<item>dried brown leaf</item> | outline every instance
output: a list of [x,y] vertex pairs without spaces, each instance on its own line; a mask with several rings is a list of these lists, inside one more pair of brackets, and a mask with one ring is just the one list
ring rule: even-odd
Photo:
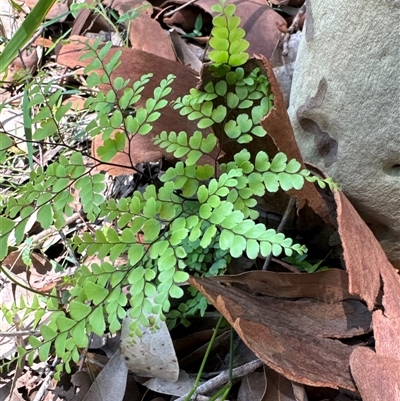
[[[138,104],[140,106],[145,104],[146,99],[153,96],[153,91],[160,81],[166,78],[168,74],[173,74],[177,77],[172,85],[172,92],[166,99],[170,101],[178,97],[187,94],[191,88],[195,87],[198,81],[194,72],[178,63],[140,50],[125,48],[119,48],[122,52],[121,59],[121,65],[112,72],[111,80],[118,76],[134,82],[144,74],[152,72],[153,76],[142,93],[142,97]],[[103,163],[97,167],[113,175],[128,174],[134,173],[132,167],[142,162],[157,161],[163,157],[172,161],[177,160],[170,154],[153,144],[153,138],[164,130],[184,131],[190,134],[197,129],[196,123],[180,116],[178,112],[168,105],[162,110],[161,117],[153,123],[153,131],[145,136],[137,135],[130,138],[124,152],[120,152],[108,163]],[[83,52],[85,38],[79,37],[72,37],[70,43],[62,47],[57,62],[71,68],[88,65],[88,61],[78,61]],[[92,155],[97,156],[96,149],[103,144],[101,136],[96,136],[92,143]],[[112,48],[107,57],[112,57],[117,48]],[[210,158],[202,158],[203,162],[211,162]],[[102,90],[107,91],[110,87],[104,86]]]
[[[355,386],[350,374],[349,363],[349,357],[354,348],[331,338],[324,338],[332,328],[330,322],[332,317],[327,314],[329,308],[322,309],[324,303],[312,300],[301,300],[300,303],[254,296],[235,288],[226,287],[214,280],[192,278],[191,282],[219,311],[226,318],[249,348],[263,361],[270,367],[283,375],[290,380],[307,385],[336,388],[341,387],[355,391]],[[360,301],[350,300],[342,303],[358,303],[362,305]],[[346,311],[341,315],[346,318]],[[309,307],[314,304],[314,308]]]
[[202,67],[202,63],[195,53],[193,49],[199,49],[199,48],[185,41],[181,36],[175,29],[170,32],[170,37],[177,57],[181,63],[199,73]]
[[117,351],[113,357],[109,361],[96,378],[83,399],[83,401],[87,401],[110,400],[119,401],[123,399],[127,382],[128,370],[119,351]]
[[288,297],[297,298],[301,297],[317,299],[326,302],[335,302],[352,298],[358,298],[348,292],[348,273],[339,269],[329,269],[329,270],[308,274],[279,273],[270,271],[252,271],[236,275],[230,275],[220,276],[215,278],[218,282],[230,284],[239,284],[243,288],[254,293],[277,297]]
[[373,313],[373,323],[376,353],[368,349],[358,348],[352,353],[350,361],[351,370],[364,401],[400,400],[400,389],[398,383],[400,383],[400,312],[399,308],[400,298],[400,278],[398,273],[389,262],[382,248],[366,224],[361,218],[344,194],[340,192],[335,192],[335,199],[337,203],[337,209],[339,232],[342,241],[344,259],[349,276],[349,288],[350,292],[361,296],[366,302],[370,310],[374,309],[382,279],[383,285],[383,294],[382,303],[384,310],[378,310]]
[[349,289],[350,293],[358,295],[365,300],[370,310],[374,308],[376,299],[380,288],[380,271],[382,263],[390,265],[381,247],[368,227],[342,192],[336,191],[334,195],[337,205],[337,217],[339,229],[339,233],[342,241],[344,259],[349,276]]
[[20,80],[27,74],[33,74],[37,71],[38,55],[36,49],[33,49],[33,51],[29,50],[25,50],[20,53],[10,64],[7,69],[5,73],[0,74],[0,80],[8,83],[16,82]]
[[[287,26],[286,21],[262,0],[243,1],[235,0],[232,2],[237,8],[235,14],[241,18],[241,26],[246,32],[246,39],[251,43],[248,52],[250,55],[257,54],[261,54],[268,58],[270,58],[281,37],[278,27],[283,25]],[[175,24],[181,23],[185,24],[189,20],[190,24],[185,25],[184,29],[188,32],[193,31],[195,18],[201,11],[205,11],[211,15],[215,14],[211,10],[211,6],[215,4],[215,0],[199,0],[192,5],[180,10],[180,16],[172,20]],[[162,4],[163,8],[172,5],[178,6],[186,3],[186,0],[169,0]],[[203,18],[205,24],[208,21]]]
[[133,49],[138,49],[158,56],[169,60],[176,61],[176,57],[172,45],[170,38],[167,31],[161,27],[159,23],[146,14],[142,13],[138,17],[131,21],[130,33],[129,37]]
[[151,15],[153,11],[153,9],[151,5],[148,1],[144,0],[103,0],[103,4],[108,7],[110,7],[119,13],[120,16],[132,10],[142,6],[146,6],[142,12]]

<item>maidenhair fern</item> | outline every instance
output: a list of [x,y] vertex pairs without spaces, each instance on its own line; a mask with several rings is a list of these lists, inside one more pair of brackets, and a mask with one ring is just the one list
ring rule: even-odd
[[[212,9],[219,13],[213,20],[210,57],[213,80],[205,84],[203,90],[192,89],[188,95],[175,100],[173,107],[189,120],[197,121],[198,130],[194,132],[162,132],[153,142],[180,160],[160,177],[161,182],[151,183],[142,191],[135,191],[131,197],[119,199],[105,199],[105,175],[86,168],[82,151],[64,152],[55,163],[31,172],[28,182],[19,188],[18,193],[7,200],[3,216],[0,220],[0,258],[4,259],[9,244],[20,246],[26,237],[28,221],[37,220],[44,230],[51,227],[60,230],[66,225],[66,218],[74,213],[74,191],[90,223],[108,222],[99,228],[74,236],[72,243],[77,253],[89,257],[95,255],[102,262],[79,266],[75,274],[65,279],[69,289],[62,301],[55,291],[48,297],[34,297],[33,303],[27,307],[24,302],[4,312],[8,320],[21,310],[34,315],[33,329],[39,328],[42,339],[33,336],[29,337],[30,348],[19,349],[19,361],[25,355],[31,364],[37,350],[40,360],[46,360],[50,354],[58,355],[62,363],[57,366],[57,378],[64,368],[70,372],[70,363],[79,361],[80,349],[88,347],[88,335],[92,332],[100,336],[107,331],[114,333],[120,329],[128,307],[133,321],[131,327],[133,336],[141,336],[141,329],[169,316],[171,326],[180,321],[186,324],[188,316],[197,312],[204,313],[208,303],[195,289],[189,289],[190,298],[171,311],[171,299],[182,299],[189,274],[200,276],[215,275],[223,273],[231,259],[246,255],[249,259],[306,252],[305,247],[258,222],[257,199],[267,192],[302,188],[305,180],[316,181],[322,186],[332,181],[314,178],[295,160],[287,160],[286,154],[280,153],[271,158],[263,150],[252,156],[245,147],[230,161],[218,166],[219,141],[214,133],[217,128],[223,133],[225,140],[245,144],[268,134],[259,122],[274,105],[266,76],[257,68],[247,74],[242,66],[248,61],[247,43],[233,4],[222,1]],[[105,62],[112,44],[102,46],[97,42],[88,46],[84,58],[91,60],[85,71],[88,75],[87,86],[96,93],[87,99],[84,107],[96,116],[84,129],[90,137],[102,135],[103,145],[97,149],[101,161],[107,162],[124,149],[132,135],[147,135],[167,104],[166,96],[170,94],[174,76],[170,75],[161,81],[143,107],[136,106],[144,88],[153,75],[149,73],[133,84],[119,77],[111,80],[111,73],[120,63],[121,52],[117,51]],[[34,135],[34,140],[49,141],[53,137],[62,138],[62,122],[71,105],[62,105],[62,91],[50,92],[50,87],[34,84],[27,88],[32,106],[38,110],[33,121],[40,125]],[[0,154],[2,158],[12,143],[11,134],[0,133]],[[117,266],[113,263],[122,255],[126,255],[127,263]],[[96,90],[100,84],[108,84],[111,88],[105,93]],[[45,325],[41,320],[46,311],[50,312]],[[213,163],[199,163],[203,156]],[[129,285],[129,297],[121,290]]]

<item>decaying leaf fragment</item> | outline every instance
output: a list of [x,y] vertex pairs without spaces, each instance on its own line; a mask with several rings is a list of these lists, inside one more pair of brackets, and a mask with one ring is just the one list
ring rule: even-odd
[[179,367],[170,334],[165,322],[158,320],[157,323],[160,329],[155,330],[149,327],[142,327],[142,338],[131,337],[130,326],[132,319],[128,314],[123,321],[121,333],[121,354],[125,361],[126,366],[133,372],[140,376],[147,377],[157,378],[173,382],[177,382],[179,375]]

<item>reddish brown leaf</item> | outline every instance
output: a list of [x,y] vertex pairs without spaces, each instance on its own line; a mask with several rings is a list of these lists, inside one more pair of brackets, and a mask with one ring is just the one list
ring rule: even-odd
[[[375,354],[372,350],[363,347],[359,347],[355,349],[350,358],[351,372],[356,382],[362,397],[363,401],[400,401],[400,360]],[[398,331],[397,336],[400,335]]]
[[337,302],[345,299],[358,298],[348,292],[348,273],[339,269],[328,269],[330,270],[307,274],[280,273],[269,271],[252,271],[236,275],[227,275],[214,278],[219,282],[229,284],[236,283],[250,292],[277,297],[288,297],[297,298],[301,297],[317,299],[326,302]]
[[[176,62],[159,57],[140,50],[125,48],[119,48],[122,52],[121,59],[121,65],[113,71],[111,78],[119,76],[125,79],[130,79],[132,83],[137,80],[144,74],[152,72],[153,77],[142,93],[142,97],[138,104],[139,106],[144,105],[146,99],[153,96],[153,91],[162,79],[166,78],[168,74],[173,74],[177,77],[172,85],[173,92],[166,99],[171,100],[188,93],[190,89],[196,86],[197,79],[194,73],[189,69]],[[163,156],[168,159],[175,161],[175,158],[164,150],[154,145],[152,140],[154,136],[165,130],[185,131],[189,134],[197,129],[196,123],[180,116],[178,112],[168,105],[162,112],[161,117],[153,123],[153,129],[151,133],[145,136],[137,135],[129,139],[129,144],[125,149],[125,153],[120,152],[108,163],[102,164],[98,167],[113,175],[132,174],[132,167],[142,162],[157,161]],[[79,37],[72,37],[70,43],[62,48],[58,57],[58,62],[71,68],[88,65],[88,61],[80,62],[79,58],[83,53],[83,42],[88,39]],[[96,156],[96,149],[103,144],[101,136],[96,136],[92,143],[92,152]],[[113,47],[107,57],[111,57],[117,49]],[[203,162],[210,161],[204,157]],[[110,89],[106,86],[102,90]]]
[[153,12],[153,8],[148,2],[146,7],[146,2],[139,0],[120,0],[116,1],[112,0],[105,0],[104,4],[111,7],[121,15],[144,6],[145,4],[145,8],[139,11],[140,15],[131,20],[126,22],[127,27],[129,24],[129,37],[132,48],[145,51],[149,53],[154,54],[169,60],[176,61],[176,59],[169,36],[167,31],[161,27],[159,23],[151,18]]
[[[349,357],[354,348],[331,338],[324,338],[325,335],[332,337],[332,319],[337,312],[333,310],[333,306],[312,300],[302,300],[295,302],[254,296],[235,288],[226,287],[214,280],[208,279],[197,279],[191,278],[191,282],[226,318],[249,348],[263,361],[270,367],[283,375],[290,380],[307,385],[336,388],[341,387],[355,391],[355,386],[350,374],[349,363]],[[355,300],[343,301],[342,313],[339,319],[352,326],[351,320],[354,315],[347,316],[344,305],[359,304],[366,309],[361,302]],[[357,311],[355,315],[359,315],[361,311]]]
[[15,274],[25,273],[33,267],[36,271],[38,275],[43,275],[47,273],[52,270],[52,266],[50,262],[46,256],[38,252],[31,252],[31,265],[27,266],[23,261],[21,251],[17,250],[18,251],[13,251],[3,260],[2,264],[9,269]]
[[[84,31],[90,27],[90,32],[99,32],[100,30],[104,30],[109,31],[109,25],[103,17],[99,15],[94,15],[90,9],[83,8],[79,12],[74,21],[70,37],[77,35],[81,35]],[[87,0],[86,3],[91,4],[96,0]]]
[[159,23],[154,20],[148,14],[141,13],[140,16],[131,21],[130,34],[129,36],[132,48],[142,50],[147,52],[169,60],[176,61],[176,57],[167,31],[161,27]]
[[41,46],[45,48],[49,48],[53,46],[54,46],[54,42],[51,40],[46,38],[40,37],[36,39],[35,40],[32,44],[32,46]]
[[383,291],[384,293],[382,301],[384,311],[377,310],[373,314],[373,322],[376,352],[381,356],[387,357],[396,358],[400,361],[400,285],[400,279],[398,271],[391,267],[386,265],[380,265],[380,272],[383,282]]
[[[248,52],[251,56],[254,54],[261,54],[268,58],[270,58],[281,37],[278,27],[283,25],[287,26],[286,21],[277,13],[263,0],[257,0],[247,1],[235,0],[231,2],[236,5],[237,9],[235,14],[241,18],[241,26],[246,32],[246,39],[251,43]],[[191,6],[186,7],[179,12],[180,16],[175,18],[184,23],[190,17],[191,24],[184,27],[189,32],[193,30],[195,18],[203,10],[212,15],[211,6],[215,4],[215,0],[199,0]],[[172,4],[178,6],[186,3],[186,0],[169,0],[162,4],[164,8]],[[199,9],[195,13],[193,9]],[[175,20],[174,23],[179,23]]]

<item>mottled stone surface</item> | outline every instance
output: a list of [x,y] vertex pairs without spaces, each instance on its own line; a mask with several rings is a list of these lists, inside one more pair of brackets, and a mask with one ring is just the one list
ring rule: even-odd
[[345,193],[376,235],[391,261],[400,267],[400,0],[356,0],[349,3],[345,0],[327,1],[307,0],[307,18],[294,73],[289,114],[305,161],[318,165],[340,183]]

